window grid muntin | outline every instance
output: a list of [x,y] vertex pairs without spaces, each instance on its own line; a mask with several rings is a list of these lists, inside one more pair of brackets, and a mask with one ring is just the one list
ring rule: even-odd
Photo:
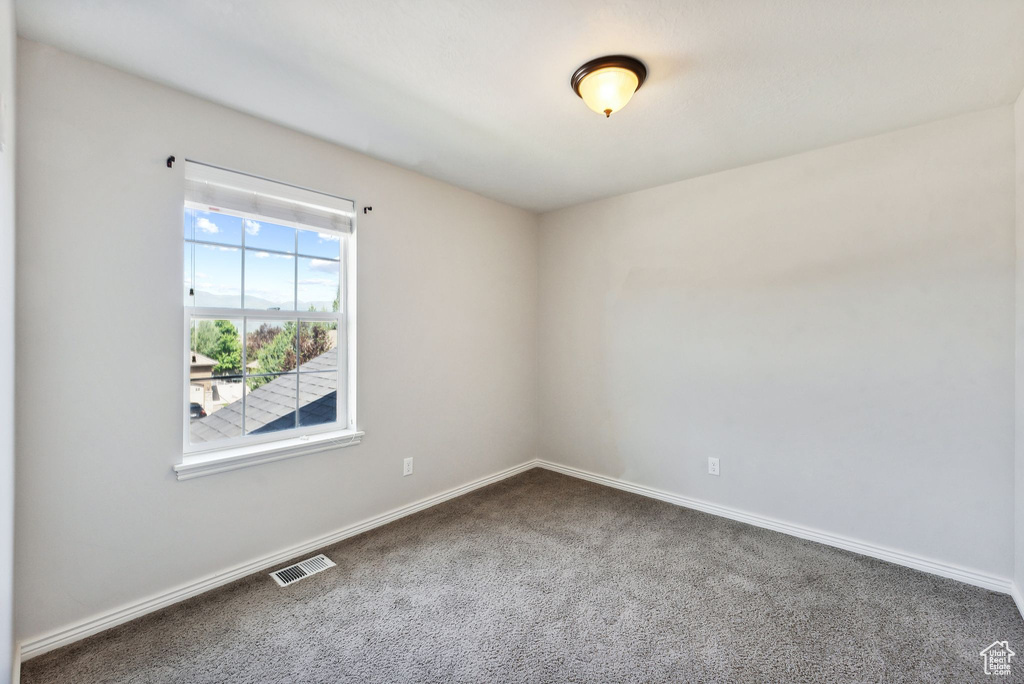
[[[309,434],[353,427],[349,405],[350,393],[348,358],[348,329],[345,308],[348,295],[348,236],[339,233],[339,256],[335,258],[298,253],[299,230],[321,234],[331,233],[326,230],[237,211],[223,211],[187,200],[183,208],[193,210],[190,235],[183,238],[186,245],[192,242],[192,302],[195,298],[195,244],[204,244],[212,247],[236,249],[241,252],[241,308],[185,306],[187,340],[186,369],[186,389],[192,380],[221,379],[241,379],[242,395],[240,403],[241,436],[210,442],[192,443],[189,425],[189,401],[185,401],[185,447],[187,452],[211,451],[238,445],[273,441],[289,438],[297,429]],[[293,300],[294,310],[250,309],[245,307],[246,219],[295,228],[295,253],[288,253],[253,247],[257,251],[293,256]],[[242,375],[215,375],[191,378],[189,358],[192,352],[191,323],[196,319],[242,319],[241,351]],[[293,428],[257,435],[246,432],[247,380],[251,377],[284,376],[294,372],[296,381],[295,424]],[[264,374],[248,374],[247,323],[250,318],[296,322],[295,342],[296,368],[292,371]],[[338,263],[338,311],[298,312],[298,270],[300,257]],[[300,425],[301,375],[309,373],[336,373],[338,377],[335,404],[335,421],[306,427]],[[337,367],[335,371],[301,371],[301,326],[303,322],[335,322]],[[195,240],[195,211],[242,218],[240,245]]]

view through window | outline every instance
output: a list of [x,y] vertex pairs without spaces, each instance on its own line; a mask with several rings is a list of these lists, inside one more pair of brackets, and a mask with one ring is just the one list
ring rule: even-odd
[[[345,364],[345,232],[282,221],[278,210],[273,221],[254,212],[227,209],[186,199],[184,214],[184,298],[187,334],[187,450],[199,450],[273,439],[273,435],[295,437],[295,430],[314,431],[347,427]],[[245,192],[234,204],[246,207],[254,195]],[[301,205],[295,215],[303,218]]]

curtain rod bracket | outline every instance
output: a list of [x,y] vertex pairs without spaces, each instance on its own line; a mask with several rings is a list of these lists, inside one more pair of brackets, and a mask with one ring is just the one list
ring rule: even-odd
[[372,212],[373,208],[372,206],[364,206],[363,209],[363,213],[365,214],[369,214],[367,213]]
[[170,155],[166,160],[166,164],[167,168],[172,168],[173,164],[176,160],[174,155]]

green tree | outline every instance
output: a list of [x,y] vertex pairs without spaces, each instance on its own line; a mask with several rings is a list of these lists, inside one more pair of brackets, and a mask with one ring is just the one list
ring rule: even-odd
[[214,321],[208,320],[202,320],[193,325],[193,350],[210,358],[214,358],[215,351],[220,335],[218,328],[214,325]]
[[238,337],[238,330],[229,320],[202,320],[193,326],[193,350],[218,362],[212,371],[217,374],[238,374],[241,370],[241,347]]
[[302,362],[311,360],[331,350],[336,346],[332,340],[329,331],[336,329],[336,323],[318,322],[302,322],[301,327],[300,342]]
[[238,330],[229,320],[216,320],[213,325],[218,334],[216,341],[212,348],[212,354],[206,354],[218,362],[212,371],[216,374],[240,374],[242,369],[242,350]]
[[[296,366],[295,345],[295,324],[287,321],[278,331],[271,341],[263,344],[257,348],[251,344],[249,349],[255,349],[255,359],[258,364],[258,373],[278,373],[294,370]],[[263,377],[255,377],[248,380],[249,389],[253,390],[268,382],[273,378]]]
[[264,322],[255,330],[249,332],[246,342],[246,347],[248,359],[252,361],[257,359],[259,351],[266,345],[271,343],[280,331],[279,325]]

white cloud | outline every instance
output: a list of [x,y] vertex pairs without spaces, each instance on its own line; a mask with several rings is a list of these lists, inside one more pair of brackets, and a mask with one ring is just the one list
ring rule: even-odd
[[271,256],[270,253],[263,251],[259,252],[256,252],[254,256],[258,258],[267,258]]
[[318,233],[318,237],[322,240],[334,242],[340,241],[340,236],[333,234]]
[[202,232],[214,234],[220,232],[219,227],[214,223],[205,217],[201,217],[196,220],[196,225]]
[[249,219],[245,219],[244,222],[245,229],[248,234],[254,236],[258,235],[261,227],[260,223]]
[[339,264],[335,261],[320,259],[312,259],[309,265],[312,270],[333,273],[337,273],[339,269]]

